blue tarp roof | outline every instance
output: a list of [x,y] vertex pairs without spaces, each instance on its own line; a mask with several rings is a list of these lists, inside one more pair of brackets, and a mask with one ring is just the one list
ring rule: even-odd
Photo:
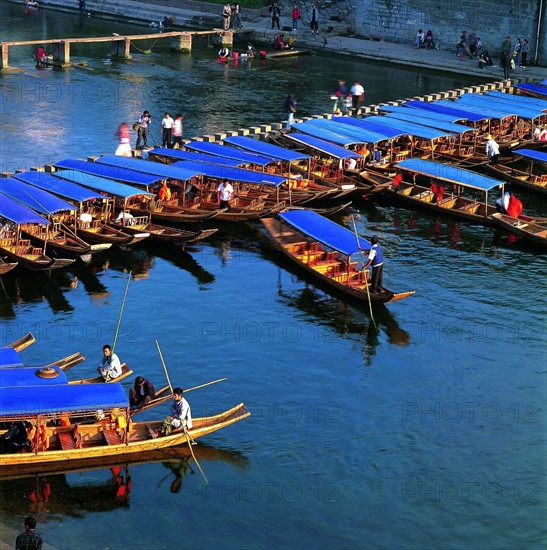
[[281,160],[291,162],[301,160],[307,160],[311,159],[308,155],[285,149],[281,147],[268,143],[243,136],[236,136],[232,137],[229,137],[224,140],[227,143],[255,153],[261,154]]
[[51,174],[42,172],[23,172],[15,174],[16,179],[30,184],[36,187],[77,202],[84,202],[88,200],[103,198],[103,196],[84,187],[52,176]]
[[78,209],[72,204],[67,202],[48,192],[13,178],[0,178],[0,192],[22,203],[38,213],[47,215],[58,212],[67,211],[73,211]]
[[346,133],[345,135],[330,131],[309,123],[312,121],[306,121],[308,122],[292,124],[292,128],[303,133],[347,147],[348,146],[355,145],[363,143],[363,141],[354,137],[348,137]]
[[512,151],[513,153],[518,155],[545,163],[547,163],[547,152],[540,150],[535,150],[529,149],[523,148],[525,149],[517,149]]
[[311,147],[316,150],[337,159],[356,158],[363,158],[359,154],[324,140],[309,135],[298,133],[294,133],[290,134],[286,134],[286,137],[299,144],[302,144]]
[[0,201],[0,216],[16,224],[29,223],[35,223],[45,225],[49,225],[49,221],[35,213],[34,211],[11,198],[4,194],[1,194]]
[[[469,132],[477,132],[477,130],[469,126],[447,122],[442,120],[438,120],[426,118],[418,114],[396,113],[392,113],[386,116],[389,118],[393,118],[434,128],[444,131],[456,134],[463,134]],[[418,111],[415,109],[409,109],[412,111]]]
[[370,250],[371,244],[363,238],[359,237],[359,246],[355,233],[324,217],[313,211],[305,210],[292,210],[284,213],[278,214],[279,217],[301,232],[310,237],[341,253],[349,256],[362,250]]
[[0,366],[0,387],[27,386],[57,385],[62,384],[67,384],[68,382],[66,375],[59,367],[51,367],[57,372],[57,376],[53,378],[45,378],[38,376],[41,367],[1,368]]
[[405,106],[438,113],[452,115],[467,119],[472,122],[477,122],[489,119],[490,117],[485,114],[475,113],[458,108],[456,104],[452,103],[452,106],[442,105],[435,103],[424,102],[424,101],[413,100],[411,101],[405,102]]
[[181,161],[191,161],[199,163],[205,163],[237,167],[245,163],[235,160],[223,157],[176,149],[159,147],[149,151],[149,154],[154,155],[159,155]]
[[279,162],[279,159],[266,155],[260,155],[239,149],[235,147],[231,147],[215,143],[197,141],[193,141],[186,144],[185,147],[201,153],[208,154],[224,158],[238,161],[242,164],[254,164],[262,166],[265,166],[274,162]]
[[397,168],[409,171],[466,187],[487,191],[504,184],[504,182],[467,170],[459,168],[449,165],[432,161],[411,158],[398,163]]
[[137,171],[150,174],[154,174],[166,178],[175,179],[181,181],[187,181],[197,176],[201,173],[184,168],[176,167],[155,162],[123,157],[112,155],[108,155],[99,158],[96,162],[103,164]]
[[[496,109],[483,106],[474,105],[466,102],[444,100],[440,100],[436,104],[448,107],[454,107],[461,110],[471,112],[482,116],[487,118],[499,120],[512,115],[509,113],[500,111]],[[514,115],[516,114],[514,113],[511,114]]]
[[485,94],[488,97],[492,97],[506,102],[524,106],[535,109],[539,109],[547,112],[547,101],[543,99],[527,96],[520,94],[518,95],[506,93],[498,91],[490,91]]
[[60,170],[55,173],[55,177],[67,180],[113,196],[120,197],[126,199],[134,196],[143,195],[153,195],[146,191],[126,184],[87,173],[74,170]]
[[405,132],[406,134],[430,140],[437,139],[443,137],[450,137],[450,134],[448,133],[418,124],[406,122],[386,116],[374,116],[366,118],[370,122],[385,125]]
[[505,112],[509,115],[516,115],[522,118],[533,119],[544,114],[543,109],[532,108],[512,102],[503,101],[492,97],[479,94],[466,93],[459,97],[457,101],[458,104],[465,104],[495,109],[501,112]]
[[540,85],[529,83],[525,83],[521,84],[517,84],[515,87],[518,89],[522,89],[523,90],[532,92],[543,96],[547,98],[547,87]]
[[173,166],[190,167],[190,169],[199,170],[200,173],[208,177],[222,179],[227,179],[231,181],[237,181],[261,185],[278,186],[287,181],[288,178],[259,171],[249,170],[227,166],[218,165],[206,163],[196,163],[188,161],[176,162]]
[[49,414],[85,412],[91,412],[100,409],[124,408],[128,407],[128,400],[123,387],[120,383],[91,384],[31,386],[0,388],[0,416],[14,416],[29,417],[41,414]]
[[0,348],[0,367],[11,366],[9,367],[17,366],[21,366],[23,363],[17,351],[9,346],[4,348]]
[[354,126],[373,132],[382,136],[384,140],[388,140],[407,135],[409,133],[388,126],[370,121],[369,118],[360,119],[352,117],[333,117],[334,120],[347,125]]
[[418,111],[414,108],[409,106],[398,106],[386,105],[379,108],[382,112],[403,114],[423,117],[423,118],[452,123],[456,123],[462,120],[467,120],[466,117],[449,114],[445,114],[432,111],[428,111],[423,109]]
[[359,126],[349,124],[345,124],[336,120],[318,119],[311,119],[309,123],[325,129],[330,130],[342,135],[346,135],[349,137],[353,137],[360,140],[361,143],[376,143],[390,139],[384,135]]
[[138,185],[146,187],[155,183],[161,182],[164,178],[151,174],[144,173],[119,167],[73,159],[66,159],[55,164],[57,168],[72,169],[125,183]]

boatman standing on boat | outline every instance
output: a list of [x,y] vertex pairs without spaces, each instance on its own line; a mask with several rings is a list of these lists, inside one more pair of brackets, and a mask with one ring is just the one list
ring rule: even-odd
[[170,435],[173,429],[177,429],[181,427],[188,429],[192,429],[192,419],[190,405],[183,396],[183,391],[179,386],[173,390],[173,403],[171,407],[171,416],[166,417],[163,423],[161,430],[162,435]]
[[218,186],[217,190],[219,198],[220,208],[230,208],[230,201],[234,192],[232,185],[230,184],[228,180],[226,180]]
[[371,287],[371,293],[378,293],[382,291],[383,273],[383,254],[377,238],[378,237],[374,236],[371,239],[372,246],[369,253],[367,262],[363,269],[365,269],[372,264]]
[[121,363],[118,356],[112,352],[112,349],[110,345],[107,344],[103,346],[103,358],[101,364],[97,369],[100,374],[104,379],[106,383],[107,382],[118,377],[122,374],[122,370]]
[[491,166],[496,166],[500,155],[499,145],[497,143],[493,138],[491,134],[487,134],[486,151],[487,157],[490,162]]

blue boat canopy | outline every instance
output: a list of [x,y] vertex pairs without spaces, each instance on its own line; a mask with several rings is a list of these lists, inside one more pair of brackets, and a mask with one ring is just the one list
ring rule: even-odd
[[543,109],[533,108],[513,102],[504,101],[499,99],[479,94],[466,93],[458,98],[457,103],[466,104],[495,109],[499,111],[508,113],[508,115],[516,115],[522,118],[529,119],[531,120],[545,114]]
[[397,168],[452,183],[461,186],[476,189],[483,191],[488,191],[497,187],[504,185],[504,182],[467,170],[432,161],[411,158],[403,161],[397,164]]
[[14,175],[15,178],[36,187],[76,202],[83,202],[91,200],[104,198],[101,195],[82,186],[54,177],[50,173],[36,172],[22,172]]
[[261,166],[265,166],[274,162],[279,162],[279,159],[266,155],[260,155],[246,151],[233,147],[229,147],[217,143],[213,143],[198,141],[193,141],[184,145],[185,147],[201,153],[208,154],[238,161],[242,164],[255,164]]
[[138,185],[146,187],[153,184],[161,182],[164,178],[155,175],[143,173],[119,167],[73,159],[66,159],[55,164],[56,168],[72,169],[125,183]]
[[411,123],[393,118],[388,116],[372,116],[366,118],[370,122],[375,123],[391,127],[404,132],[408,135],[415,136],[425,139],[432,140],[444,137],[450,137],[450,134],[439,130],[421,125],[422,124]]
[[66,375],[59,367],[50,367],[58,373],[55,377],[39,377],[40,367],[6,368],[0,367],[0,387],[29,386],[57,385],[62,384],[67,384],[68,382]]
[[493,97],[506,102],[529,107],[529,108],[540,109],[547,112],[547,102],[543,99],[522,95],[516,95],[502,92],[498,91],[488,91],[485,95],[489,97]]
[[[359,126],[349,124],[345,124],[336,120],[318,119],[311,119],[309,123],[325,129],[333,131],[341,135],[346,135],[360,140],[361,143],[376,143],[390,139],[384,135]],[[342,119],[348,117],[338,117]]]
[[218,165],[206,163],[196,163],[188,161],[176,162],[173,166],[180,167],[188,167],[192,170],[199,170],[200,173],[210,178],[223,179],[227,179],[231,181],[236,181],[253,184],[273,186],[277,187],[286,182],[288,178],[259,171],[249,170],[227,166]]
[[181,181],[187,181],[201,174],[186,168],[174,167],[170,165],[161,164],[157,162],[148,161],[111,155],[107,155],[96,159],[98,163],[111,166],[133,170],[140,172],[157,175],[163,178],[169,178]]
[[17,351],[9,346],[4,348],[0,348],[0,367],[18,367],[24,365]]
[[458,123],[459,121],[466,120],[466,117],[459,116],[451,114],[445,114],[432,111],[428,111],[423,109],[419,111],[409,106],[400,106],[386,105],[378,107],[380,111],[395,114],[402,114],[415,116],[419,116],[423,118],[452,123]]
[[309,135],[298,133],[292,133],[285,136],[298,144],[306,145],[320,152],[337,159],[358,158],[363,158],[359,154],[324,140]]
[[522,90],[532,92],[547,98],[547,87],[540,85],[529,83],[524,83],[522,84],[517,84],[515,87]]
[[7,387],[0,387],[0,417],[17,417],[28,419],[39,414],[79,413],[96,411],[101,409],[124,408],[128,407],[128,399],[122,385],[118,383],[99,384],[55,385]]
[[432,112],[457,116],[468,120],[472,122],[477,122],[490,119],[488,115],[471,112],[458,108],[456,104],[452,104],[452,106],[441,105],[437,103],[432,103],[416,100],[404,102],[404,105],[415,108]]
[[370,117],[359,119],[352,117],[333,117],[333,119],[347,125],[356,126],[375,133],[381,135],[385,141],[408,135],[407,131],[403,131],[379,123],[370,121]]
[[77,210],[77,207],[44,190],[40,189],[14,178],[0,178],[0,192],[11,197],[35,211],[42,214],[47,215],[59,212],[73,211]]
[[306,122],[293,124],[291,128],[303,133],[320,139],[327,140],[336,144],[346,147],[363,143],[363,141],[354,137],[348,137],[348,134],[344,135],[310,124],[311,120]]
[[319,241],[330,248],[348,256],[361,251],[370,250],[371,244],[360,236],[357,241],[355,233],[324,217],[313,211],[305,210],[292,210],[277,215],[282,219],[296,229],[315,240]]
[[454,107],[460,110],[480,115],[484,118],[488,118],[497,120],[501,120],[510,116],[515,116],[515,113],[508,113],[491,107],[474,105],[470,103],[464,102],[445,100],[439,100],[437,104],[448,107]]
[[539,162],[547,163],[547,152],[539,150],[525,149],[512,150],[514,154],[534,160],[541,161]]
[[[191,161],[201,163],[205,163],[237,167],[245,163],[235,160],[212,155],[205,154],[177,149],[159,147],[149,151],[149,154],[155,155],[159,155],[181,161]],[[180,167],[185,167],[181,163]]]
[[0,201],[0,216],[16,224],[33,223],[44,225],[49,225],[49,221],[35,213],[34,211],[11,198],[6,195],[2,194]]
[[234,136],[232,137],[227,137],[224,141],[230,144],[252,152],[260,154],[276,159],[291,162],[302,160],[309,160],[310,156],[293,151],[268,143],[244,136]]
[[55,173],[55,177],[67,180],[71,182],[76,183],[107,194],[125,199],[135,196],[148,195],[153,195],[146,191],[123,183],[75,170],[61,170]]
[[388,114],[387,117],[402,120],[407,122],[421,124],[421,125],[433,128],[454,134],[463,134],[469,132],[477,132],[478,130],[469,126],[444,121],[440,120],[428,119],[418,115],[413,115],[397,113]]

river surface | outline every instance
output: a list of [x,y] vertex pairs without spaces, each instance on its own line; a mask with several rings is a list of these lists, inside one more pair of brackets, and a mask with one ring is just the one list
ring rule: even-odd
[[[244,401],[253,417],[209,436],[195,449],[210,483],[205,485],[194,462],[166,453],[147,463],[12,481],[0,484],[1,540],[11,545],[25,515],[36,515],[45,542],[58,549],[246,548],[533,549],[545,546],[545,371],[545,254],[493,230],[394,207],[387,201],[362,201],[334,219],[349,227],[353,214],[360,234],[379,236],[386,256],[385,285],[395,290],[417,290],[414,297],[374,311],[377,332],[366,308],[326,294],[273,250],[259,225],[224,226],[206,243],[183,250],[143,244],[126,251],[116,249],[53,274],[14,271],[2,277],[0,293],[1,343],[9,342],[31,330],[39,342],[21,353],[26,364],[39,365],[81,350],[89,359],[68,372],[71,379],[93,375],[104,343],[113,341],[128,277],[132,273],[115,351],[135,370],[161,387],[165,378],[154,340],[159,340],[173,384],[188,387],[228,376],[228,380],[188,394],[194,416],[207,415]],[[344,58],[318,56],[221,67],[206,40],[189,55],[178,55],[151,41],[152,55],[136,54],[131,61],[110,61],[106,45],[75,47],[72,61],[88,61],[90,69],[36,70],[31,47],[11,48],[10,63],[21,70],[1,75],[1,171],[115,151],[114,131],[119,121],[133,122],[145,108],[155,115],[155,141],[164,111],[185,115],[185,137],[279,121],[286,92],[294,89],[302,116],[331,110],[329,96],[338,78],[364,82],[370,104],[476,84],[477,80],[405,70]],[[22,6],[0,3],[3,40],[138,33],[139,28],[47,11],[25,14]],[[544,199],[522,193],[524,205],[547,215]],[[167,415],[167,407],[147,413],[149,418]]]

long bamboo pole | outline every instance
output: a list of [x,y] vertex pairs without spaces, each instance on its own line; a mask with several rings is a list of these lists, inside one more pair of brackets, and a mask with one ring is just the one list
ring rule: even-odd
[[[183,429],[186,436],[186,440],[192,456],[206,484],[208,484],[208,480],[195,455],[193,450],[191,437],[188,432],[186,425],[182,422]],[[169,387],[173,392],[173,389],[168,372],[158,340],[156,339],[155,341],[160,357],[165,373]]]
[[120,326],[123,312],[130,282],[131,280],[132,271],[130,271],[128,276],[128,280],[126,286],[122,303],[120,310],[118,321],[113,342],[112,349],[112,355],[114,352],[117,341]]

